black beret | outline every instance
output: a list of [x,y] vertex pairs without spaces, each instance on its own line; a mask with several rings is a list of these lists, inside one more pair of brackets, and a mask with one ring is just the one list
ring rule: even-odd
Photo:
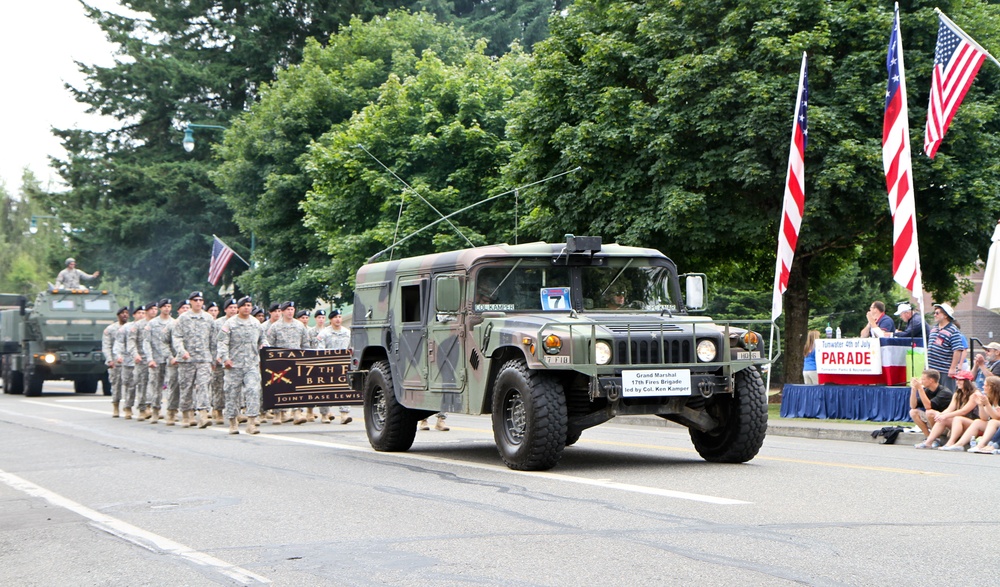
[[149,311],[157,308],[157,304],[155,302],[151,302],[145,306],[145,310]]
[[280,308],[280,304],[276,302],[270,305],[268,309],[269,312],[273,312],[279,310]]
[[238,306],[236,300],[232,298],[228,298],[222,305],[221,308],[224,310],[228,307],[232,305],[237,305],[238,308]]
[[279,309],[284,310],[288,308],[294,308],[296,304],[292,301],[287,301],[280,304]]
[[141,305],[140,305],[133,308],[131,313],[132,313],[133,317],[137,312],[146,310],[145,309],[145,307]]
[[167,298],[162,298],[164,299],[159,300],[158,305],[160,307],[171,304],[171,299]]
[[181,306],[190,306],[190,300],[188,299],[184,299],[180,305]]
[[252,304],[252,300],[250,296],[245,296],[236,301],[232,301],[238,308],[246,304]]
[[251,315],[254,316],[258,315],[262,315],[266,312],[260,307],[256,306],[254,306],[251,311]]
[[205,307],[206,310],[214,307],[218,307],[218,305],[217,303],[213,301],[214,302],[209,302]]
[[341,315],[341,313],[339,309],[332,309],[330,312],[329,316],[332,318],[332,317]]
[[124,307],[119,308],[117,312],[116,311],[116,315],[123,313],[123,312],[128,313],[129,310],[127,306],[122,306]]
[[295,318],[308,317],[310,313],[306,310],[300,310],[295,314]]
[[203,292],[199,291],[194,291],[188,296],[188,300],[191,300],[195,298],[204,298]]
[[320,309],[318,310],[316,310],[313,315],[315,317],[322,316],[326,316],[326,312],[324,310]]

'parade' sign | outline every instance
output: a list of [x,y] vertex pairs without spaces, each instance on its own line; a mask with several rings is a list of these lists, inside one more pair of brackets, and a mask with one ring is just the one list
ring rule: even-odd
[[882,366],[879,342],[877,338],[849,338],[845,339],[817,339],[815,348],[818,374],[834,374],[857,375],[863,374],[878,375],[882,373]]
[[361,393],[350,389],[347,372],[351,357],[350,350],[298,350],[267,347],[261,350],[261,368],[263,410],[318,406],[328,406],[358,404],[362,403]]

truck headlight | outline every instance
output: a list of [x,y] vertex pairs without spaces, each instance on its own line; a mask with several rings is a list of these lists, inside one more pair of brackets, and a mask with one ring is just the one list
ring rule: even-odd
[[612,351],[610,345],[604,341],[598,341],[595,346],[596,354],[596,361],[598,365],[606,365],[611,361],[612,355]]
[[562,343],[560,337],[554,334],[550,334],[543,339],[543,348],[547,354],[557,354],[561,351]]
[[708,339],[700,341],[697,345],[697,355],[699,360],[703,362],[711,362],[716,358],[717,352],[717,348],[715,342]]
[[44,362],[48,364],[52,364],[56,362],[57,358],[55,354],[51,353],[46,353],[43,357]]
[[752,331],[746,331],[740,338],[740,342],[742,347],[749,351],[755,351],[760,343],[760,338],[758,334]]

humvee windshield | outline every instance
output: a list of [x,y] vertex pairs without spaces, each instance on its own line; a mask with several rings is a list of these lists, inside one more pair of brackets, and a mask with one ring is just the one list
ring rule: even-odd
[[651,266],[649,259],[610,258],[605,265],[542,266],[526,261],[514,261],[482,268],[476,276],[476,292],[473,307],[475,311],[532,311],[567,310],[555,296],[568,289],[572,306],[585,311],[676,311],[677,307],[672,294],[675,290],[676,274],[672,268],[665,266]]

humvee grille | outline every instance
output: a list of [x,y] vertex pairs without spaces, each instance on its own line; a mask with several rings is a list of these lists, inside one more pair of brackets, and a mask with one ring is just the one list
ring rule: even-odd
[[631,353],[629,353],[629,342],[623,340],[617,342],[614,363],[619,364],[633,364],[686,363],[693,363],[691,344],[690,340],[663,340],[662,358],[661,354],[661,340],[656,339],[652,340],[631,340]]

